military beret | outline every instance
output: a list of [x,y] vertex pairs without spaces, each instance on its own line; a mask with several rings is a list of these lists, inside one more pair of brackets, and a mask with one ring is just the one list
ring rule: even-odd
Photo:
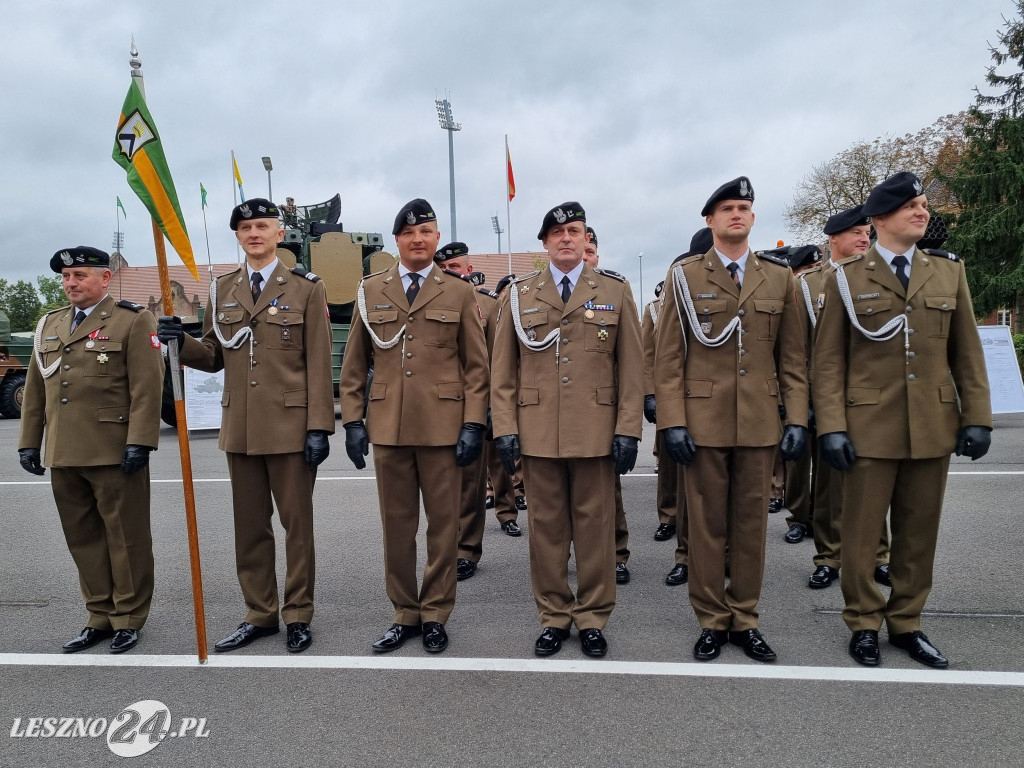
[[858,226],[869,225],[868,217],[862,211],[863,206],[857,206],[834,214],[828,218],[822,232],[827,235],[837,234],[853,227]]
[[392,234],[397,236],[405,226],[413,226],[429,222],[436,222],[436,216],[429,202],[421,198],[417,198],[410,201],[400,210],[395,219]]
[[911,199],[924,194],[924,187],[920,179],[914,174],[910,172],[901,172],[891,176],[873,188],[861,209],[864,216],[878,216],[890,213],[898,208]]
[[235,207],[232,211],[230,219],[230,229],[237,232],[239,221],[262,218],[269,218],[278,219],[280,214],[279,208],[269,200],[262,198],[255,198],[246,201]]
[[688,251],[675,258],[673,264],[694,255],[707,253],[713,246],[713,236],[710,228],[704,227],[696,232],[691,239]]
[[559,225],[574,221],[586,222],[586,214],[580,203],[573,201],[565,202],[549,211],[544,217],[541,228],[537,236],[539,240],[543,240],[549,229],[556,225]]
[[50,267],[53,272],[60,274],[63,268],[72,266],[109,267],[110,256],[102,250],[86,246],[79,246],[74,248],[63,249],[54,254],[50,261]]
[[515,274],[510,274],[501,278],[497,283],[495,289],[495,293],[499,294],[516,278]]
[[598,239],[595,230],[591,227],[587,226],[586,229],[586,234],[590,235],[589,243],[590,242],[596,247],[598,244]]
[[663,291],[664,287],[664,281],[661,281],[656,285],[654,293],[656,298],[660,296]]
[[711,214],[717,203],[726,200],[743,200],[754,201],[754,192],[749,177],[741,176],[724,184],[717,189],[706,202],[700,216],[706,216]]
[[795,270],[812,264],[821,260],[822,254],[817,245],[807,245],[805,246],[796,246],[789,248],[789,252],[786,258],[789,264],[790,268]]
[[441,263],[459,257],[468,255],[468,247],[464,242],[455,241],[441,247],[434,256],[435,261]]

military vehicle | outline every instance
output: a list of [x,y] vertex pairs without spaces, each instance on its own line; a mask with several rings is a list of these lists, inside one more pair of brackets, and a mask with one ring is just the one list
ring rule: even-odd
[[[334,394],[337,399],[341,365],[355,306],[358,283],[363,276],[386,269],[394,264],[396,257],[382,249],[383,237],[380,233],[347,232],[340,221],[341,203],[339,193],[330,199],[316,205],[298,206],[290,196],[281,207],[285,235],[277,250],[278,259],[289,268],[301,267],[319,276],[325,284],[332,329],[332,371]],[[173,426],[176,422],[169,377],[165,383],[162,413],[163,420]],[[202,313],[199,322],[185,324],[186,332],[198,338],[202,332]]]
[[31,359],[33,344],[33,334],[28,332],[11,334],[10,323],[7,314],[0,310],[0,415],[7,418],[20,418],[28,365]]

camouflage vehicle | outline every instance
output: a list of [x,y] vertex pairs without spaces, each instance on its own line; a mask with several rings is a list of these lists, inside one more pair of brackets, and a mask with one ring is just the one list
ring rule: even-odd
[[31,359],[33,346],[33,334],[29,332],[11,334],[10,329],[10,322],[7,314],[0,310],[0,415],[7,418],[20,418],[28,365]]

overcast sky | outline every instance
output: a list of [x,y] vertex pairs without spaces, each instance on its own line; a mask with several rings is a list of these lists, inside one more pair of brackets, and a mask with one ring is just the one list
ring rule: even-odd
[[444,243],[450,239],[448,142],[435,113],[434,99],[449,93],[455,118],[464,128],[454,136],[458,235],[474,252],[494,252],[498,244],[489,218],[497,213],[506,228],[503,134],[508,134],[517,191],[502,249],[540,250],[536,234],[545,211],[565,200],[580,200],[600,238],[601,265],[624,273],[638,291],[641,250],[644,291],[648,295],[703,222],[699,209],[716,186],[743,173],[751,178],[756,194],[752,246],[764,249],[789,238],[782,217],[797,184],[809,169],[859,140],[915,132],[945,114],[968,108],[990,62],[988,46],[1014,4],[1008,0],[834,3],[655,0],[633,3],[591,0],[577,4],[473,0],[348,2],[60,2],[37,0],[4,9],[0,124],[3,146],[0,202],[7,238],[0,251],[0,275],[12,281],[44,274],[53,251],[80,243],[112,250],[117,195],[127,208],[124,254],[131,265],[155,264],[148,216],[111,157],[117,118],[129,84],[129,47],[133,33],[143,62],[148,103],[161,136],[199,265],[208,259],[198,184],[209,191],[209,240],[214,262],[234,261],[235,244],[227,222],[233,204],[229,151],[235,151],[248,197],[267,196],[267,178],[260,157],[272,157],[274,198],[310,205],[340,193],[346,230],[383,233],[387,250],[395,251],[390,229],[397,210],[410,198],[426,197],[436,209]]

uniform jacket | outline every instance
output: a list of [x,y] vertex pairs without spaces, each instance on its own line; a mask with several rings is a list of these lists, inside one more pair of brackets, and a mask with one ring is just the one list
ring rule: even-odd
[[942,457],[954,451],[959,427],[969,425],[992,426],[990,395],[984,359],[963,263],[916,250],[912,258],[910,280],[906,291],[874,246],[863,255],[843,261],[857,320],[868,330],[875,330],[905,311],[911,328],[908,351],[902,330],[888,341],[870,341],[851,325],[839,291],[835,273],[827,274],[824,305],[818,324],[814,355],[814,396],[818,434],[847,431],[858,456],[889,459]]
[[[802,272],[796,277],[798,313],[800,317],[806,343],[805,352],[808,363],[808,375],[809,387],[813,379],[813,369],[811,364],[816,325],[824,300],[822,291],[824,276],[828,267],[820,264]],[[802,286],[805,282],[808,288],[806,296]],[[810,321],[811,313],[815,319],[814,325]]]
[[369,366],[373,364],[374,374],[365,416],[370,442],[382,445],[431,446],[455,445],[463,422],[486,423],[488,372],[487,347],[473,285],[434,266],[418,292],[414,308],[410,310],[397,263],[386,271],[363,278],[368,323],[382,341],[390,341],[404,324],[405,336],[389,349],[379,349],[372,340],[358,310],[354,314],[341,372],[341,405],[343,424],[363,418],[363,399]]
[[[740,291],[713,248],[705,254],[691,257],[674,266],[667,276],[663,295],[666,299],[660,314],[655,370],[658,428],[687,426],[696,444],[714,447],[765,447],[779,442],[783,430],[779,407],[784,406],[785,424],[807,426],[808,392],[804,331],[798,313],[805,311],[797,302],[795,278],[788,267],[750,253]],[[743,332],[743,356],[739,355],[737,332],[719,347],[707,347],[696,340],[683,307],[677,308],[673,270],[683,269],[700,323],[711,329],[707,336],[716,337],[733,318],[739,316]],[[684,346],[684,331],[689,352]]]
[[[302,452],[308,430],[334,431],[335,420],[331,364],[332,342],[324,284],[298,275],[279,262],[254,306],[246,266],[217,278],[217,307],[209,306],[205,314],[202,340],[187,336],[179,358],[188,366],[211,373],[224,369],[223,413],[218,446],[226,452],[256,455]],[[251,366],[249,341],[244,341],[238,349],[224,349],[214,332],[212,324],[217,323],[227,340],[246,325],[253,329],[255,367]]]
[[484,330],[489,359],[493,349],[499,300],[491,296],[489,292],[485,293],[479,288],[474,295],[476,299],[482,324]]
[[42,463],[52,467],[120,465],[126,444],[158,447],[164,368],[154,317],[148,310],[122,307],[108,294],[72,333],[71,324],[77,309],[68,306],[47,314],[41,335],[40,350],[44,367],[60,359],[59,368],[45,380],[35,360],[29,365],[20,426],[19,448],[40,448],[45,426],[46,442]]
[[654,371],[657,336],[657,322],[656,318],[659,314],[662,305],[660,301],[656,300],[645,305],[641,326],[641,334],[644,357],[644,366],[643,389],[645,395],[655,394]]
[[541,352],[527,349],[516,335],[511,314],[511,302],[503,296],[492,360],[491,405],[495,436],[518,434],[522,453],[539,457],[581,458],[610,455],[613,435],[641,437],[643,393],[643,359],[639,320],[629,283],[585,266],[567,304],[563,303],[549,267],[513,283],[507,290],[517,292],[522,327],[542,341],[554,328],[561,328],[558,355],[554,344]]

